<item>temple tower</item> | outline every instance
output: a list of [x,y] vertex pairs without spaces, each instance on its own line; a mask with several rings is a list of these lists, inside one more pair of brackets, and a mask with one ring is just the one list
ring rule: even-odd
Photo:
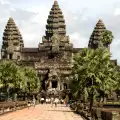
[[35,67],[38,71],[39,69],[39,74],[40,74],[42,78],[41,77],[42,82],[46,89],[50,90],[54,89],[59,90],[63,90],[65,85],[67,90],[69,82],[68,77],[70,76],[71,72],[71,60],[72,56],[73,46],[70,42],[69,36],[66,35],[66,27],[65,22],[61,9],[60,9],[57,1],[54,1],[54,3],[50,11],[50,13],[48,16],[46,28],[45,36],[42,37],[42,43],[39,44],[39,50],[41,53],[41,61],[35,63]]
[[22,37],[19,30],[15,24],[14,20],[12,20],[14,19],[10,17],[5,28],[3,35],[3,39],[1,51],[2,55],[1,53],[1,58],[4,59],[18,59],[19,56],[20,58],[20,50],[23,46],[24,48],[24,46],[23,42]]
[[91,48],[95,49],[99,47],[100,43],[101,35],[104,31],[105,29],[106,31],[106,28],[103,22],[101,21],[103,20],[99,20],[94,29],[89,41],[88,47]]
[[53,5],[50,11],[50,13],[47,20],[46,31],[46,37],[44,37],[48,40],[52,37],[54,33],[58,33],[59,35],[64,36],[66,35],[66,27],[64,17],[60,8],[59,7],[58,2],[55,0]]

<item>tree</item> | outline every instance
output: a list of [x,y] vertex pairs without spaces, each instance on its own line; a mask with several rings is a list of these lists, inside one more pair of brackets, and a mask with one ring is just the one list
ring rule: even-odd
[[105,45],[105,46],[111,44],[114,37],[113,36],[112,32],[108,30],[106,30],[102,33],[101,38],[102,43]]
[[17,67],[15,63],[11,61],[4,61],[0,62],[0,80],[3,86],[1,87],[4,87],[6,91],[7,95],[7,100],[9,97],[9,92],[10,88],[13,88],[14,87],[16,82],[14,78],[14,74],[15,75],[17,71]]
[[76,87],[75,94],[78,96],[80,96],[80,94],[84,95],[84,97],[86,100],[85,96],[87,96],[90,98],[88,99],[90,102],[90,111],[94,103],[95,97],[98,96],[100,90],[107,94],[109,94],[110,91],[111,93],[111,89],[113,90],[117,84],[117,82],[116,78],[118,77],[117,74],[117,70],[115,65],[111,63],[110,59],[110,55],[109,51],[105,48],[99,47],[101,48],[95,49],[97,50],[89,49],[84,48],[81,52],[74,55],[73,60],[72,76],[74,81],[76,82]]
[[24,84],[22,86],[26,91],[31,92],[39,92],[40,88],[40,81],[36,71],[32,68],[30,67],[25,67],[23,68],[24,78],[25,79],[22,83]]
[[12,93],[13,95],[17,95],[18,92],[22,90],[23,91],[27,93],[27,92],[31,93],[29,92],[38,92],[40,88],[40,81],[36,71],[32,68],[31,67],[27,67],[19,66],[13,61],[12,61],[5,60],[0,62],[0,86],[3,87],[7,94],[7,98],[9,98],[9,93],[10,89],[13,89]]

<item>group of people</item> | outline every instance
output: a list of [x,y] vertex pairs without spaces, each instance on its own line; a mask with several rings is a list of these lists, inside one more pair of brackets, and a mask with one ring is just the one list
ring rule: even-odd
[[[43,104],[43,103],[50,104],[51,102],[51,108],[54,104],[56,108],[57,106],[57,104],[65,104],[67,107],[68,102],[67,104],[66,100],[61,99],[57,98],[52,98],[54,97],[48,98],[46,98],[46,99],[42,97],[40,100],[40,103]],[[28,108],[32,105],[34,108],[36,104],[36,99],[34,97],[32,101],[28,101]]]
[[36,104],[36,100],[37,99],[33,98],[33,101],[28,101],[27,105],[29,109],[30,106],[31,108],[31,104],[34,108]]
[[41,104],[46,103],[47,104],[51,103],[51,105],[52,107],[54,103],[56,107],[58,103],[61,103],[62,105],[62,100],[59,100],[61,99],[50,97],[52,98],[45,98],[47,99],[41,98]]

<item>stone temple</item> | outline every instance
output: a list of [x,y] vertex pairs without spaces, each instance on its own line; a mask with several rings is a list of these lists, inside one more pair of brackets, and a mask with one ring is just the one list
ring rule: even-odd
[[[47,21],[46,29],[45,34],[42,38],[42,43],[39,43],[38,48],[25,48],[24,46],[24,42],[22,38],[22,36],[13,19],[14,18],[9,18],[3,34],[3,39],[1,51],[1,59],[9,59],[17,61],[18,64],[19,62],[19,65],[24,65],[33,67],[37,71],[41,78],[43,91],[44,90],[50,89],[49,90],[55,89],[60,90],[68,89],[69,87],[69,80],[68,78],[71,73],[71,69],[72,55],[77,52],[78,52],[83,48],[73,48],[73,44],[70,43],[70,38],[66,34],[66,27],[64,17],[60,8],[57,1],[54,1],[54,3],[50,11]],[[88,47],[94,48],[98,47],[99,42],[100,34],[106,29],[102,21],[103,20],[99,20],[95,27],[95,28],[90,38],[89,44]]]

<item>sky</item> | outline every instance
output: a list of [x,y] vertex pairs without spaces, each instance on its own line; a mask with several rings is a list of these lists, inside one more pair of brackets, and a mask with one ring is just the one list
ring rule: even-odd
[[[99,19],[103,19],[102,20],[105,25],[107,29],[112,31],[114,36],[114,39],[111,45],[111,50],[112,58],[110,59],[116,59],[118,60],[118,64],[120,64],[120,53],[119,55],[120,49],[120,0],[58,0],[59,5],[63,13],[66,23],[67,33],[70,37],[71,44],[72,42],[74,46],[74,47],[81,48],[87,47],[90,36],[92,33],[95,26]],[[42,36],[45,35],[45,28],[47,21],[46,23],[49,13],[49,12],[54,2],[54,0],[0,0],[0,47],[2,43],[3,32],[10,16],[11,17],[13,18],[21,33],[23,38],[25,47],[38,47],[38,43],[42,42]]]

